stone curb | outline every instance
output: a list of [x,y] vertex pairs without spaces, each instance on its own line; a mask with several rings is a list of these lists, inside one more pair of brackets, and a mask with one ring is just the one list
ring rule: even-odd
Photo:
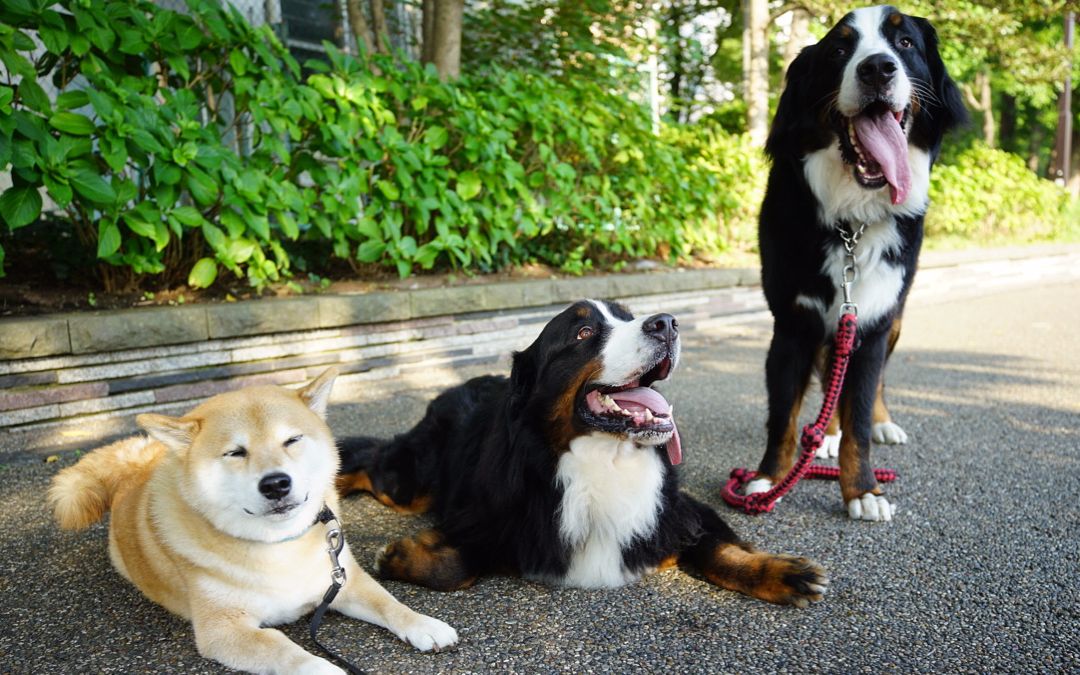
[[322,295],[213,304],[72,313],[41,317],[0,319],[0,358],[9,360],[107,352],[269,334],[398,321],[457,314],[554,305],[586,297],[625,297],[677,293],[758,284],[759,276],[757,269],[708,269],[491,283],[358,294]]

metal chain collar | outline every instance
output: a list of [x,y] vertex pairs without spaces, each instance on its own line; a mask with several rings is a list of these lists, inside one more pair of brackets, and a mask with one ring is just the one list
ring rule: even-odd
[[861,237],[867,226],[865,222],[860,225],[858,229],[852,232],[845,226],[838,228],[838,232],[844,244],[847,261],[843,270],[842,287],[844,299],[840,309],[841,314],[846,313],[858,314],[858,308],[852,297],[852,287],[858,277],[858,268],[855,250]]

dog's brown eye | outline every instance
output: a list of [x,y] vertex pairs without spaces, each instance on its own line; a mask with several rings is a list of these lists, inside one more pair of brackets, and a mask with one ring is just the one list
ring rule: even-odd
[[284,447],[289,447],[302,439],[302,435],[296,435],[291,437],[284,442]]
[[247,452],[246,448],[242,447],[237,448],[232,450],[225,453],[224,452],[224,456],[229,457],[247,457]]
[[906,37],[902,37],[898,42],[899,47],[907,49],[913,47],[913,42],[910,38]]
[[848,55],[848,49],[845,47],[836,47],[833,52],[834,57],[842,57]]
[[589,326],[584,326],[579,329],[577,336],[577,340],[582,340],[587,339],[594,334],[594,329]]

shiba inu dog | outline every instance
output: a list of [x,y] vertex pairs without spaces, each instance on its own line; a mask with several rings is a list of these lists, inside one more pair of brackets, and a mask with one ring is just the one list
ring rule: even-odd
[[[128,438],[93,451],[55,476],[47,497],[61,528],[85,529],[110,510],[109,553],[115,568],[153,601],[192,622],[198,653],[233,668],[262,673],[342,673],[337,666],[302,649],[279,631],[263,627],[292,622],[317,606],[330,585],[332,565],[326,549],[325,528],[315,522],[324,507],[339,513],[334,483],[340,459],[324,417],[336,370],[330,369],[304,388],[292,390],[274,386],[254,387],[215,396],[180,418],[144,413],[136,421],[150,436]],[[456,644],[458,637],[453,627],[405,607],[358,566],[346,546],[339,558],[347,579],[329,608],[387,628],[401,639],[424,651]]]

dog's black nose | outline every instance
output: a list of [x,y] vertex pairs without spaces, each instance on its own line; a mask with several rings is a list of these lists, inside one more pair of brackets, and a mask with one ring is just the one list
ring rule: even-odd
[[896,61],[887,54],[878,53],[868,57],[858,64],[856,71],[859,80],[865,85],[875,87],[882,87],[890,83],[894,78],[898,67]]
[[281,499],[289,494],[291,487],[291,479],[289,475],[281,472],[277,472],[265,475],[259,482],[258,487],[261,494],[268,499],[273,500]]
[[646,334],[668,342],[674,340],[678,335],[678,321],[670,314],[663,313],[654,315],[644,320],[643,326],[643,330]]

